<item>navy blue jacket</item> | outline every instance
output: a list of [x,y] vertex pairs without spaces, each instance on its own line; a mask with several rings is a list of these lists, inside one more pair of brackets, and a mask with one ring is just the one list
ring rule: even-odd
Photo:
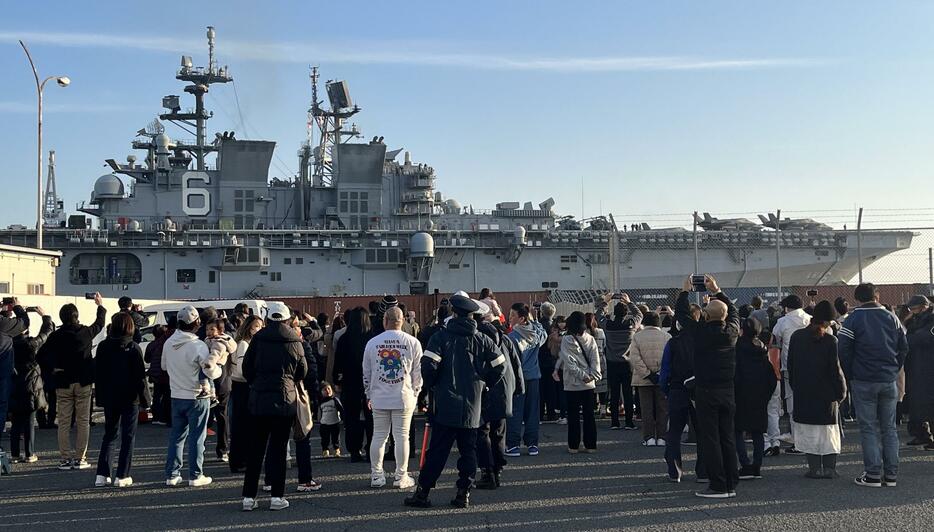
[[421,366],[424,389],[429,390],[431,399],[430,410],[431,422],[455,428],[476,428],[480,426],[482,396],[484,388],[494,389],[504,377],[509,361],[490,338],[478,332],[476,322],[466,317],[453,317],[446,327],[433,335],[423,356]]
[[504,373],[503,379],[499,381],[495,387],[486,389],[482,397],[482,417],[484,421],[492,421],[512,417],[513,396],[525,394],[525,386],[523,377],[521,356],[518,348],[514,341],[490,322],[484,322],[478,326],[478,330],[494,341],[502,354],[506,355],[510,367]]
[[866,382],[888,383],[896,381],[899,370],[903,366],[908,350],[908,345],[904,328],[895,315],[877,303],[869,303],[852,310],[838,333],[838,351],[840,362],[847,379]]

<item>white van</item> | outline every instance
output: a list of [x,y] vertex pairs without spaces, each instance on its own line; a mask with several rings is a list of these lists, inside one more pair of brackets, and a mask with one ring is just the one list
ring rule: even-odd
[[200,313],[204,308],[213,307],[219,312],[224,311],[228,317],[233,315],[234,311],[234,307],[240,303],[244,303],[251,309],[253,314],[264,319],[267,313],[267,304],[265,300],[230,299],[226,300],[214,300],[182,301],[170,303],[162,303],[146,305],[143,306],[143,313],[148,316],[152,316],[149,322],[153,324],[166,324],[170,315],[176,313],[184,307],[189,305],[194,306]]

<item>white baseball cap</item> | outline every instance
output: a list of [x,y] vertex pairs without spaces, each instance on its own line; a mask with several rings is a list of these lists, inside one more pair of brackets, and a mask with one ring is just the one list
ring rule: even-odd
[[199,314],[196,308],[190,305],[187,305],[178,311],[177,316],[177,321],[182,323],[191,324],[199,319]]
[[285,321],[291,318],[291,312],[289,308],[285,303],[276,301],[267,302],[267,312],[266,316],[268,320],[275,321]]

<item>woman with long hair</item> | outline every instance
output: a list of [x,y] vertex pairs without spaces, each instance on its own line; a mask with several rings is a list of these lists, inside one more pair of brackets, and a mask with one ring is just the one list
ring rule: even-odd
[[333,319],[329,329],[324,338],[326,363],[324,368],[318,368],[319,374],[321,374],[321,380],[328,382],[333,382],[333,373],[334,369],[336,341],[342,335],[346,325],[343,317],[338,314]]
[[[585,314],[585,321],[587,330],[596,341],[600,359],[600,368],[606,368],[606,357],[605,353],[606,343],[606,335],[602,328],[599,327],[595,314],[589,312]],[[601,417],[605,417],[609,412],[607,407],[608,399],[608,387],[605,374],[596,383],[595,389],[597,404],[597,412],[601,413]]]
[[[140,348],[133,340],[136,328],[132,315],[121,312],[113,315],[107,337],[98,346],[95,359],[95,384],[97,405],[104,407],[105,427],[97,467],[95,486],[102,487],[112,484],[117,487],[129,487],[133,482],[130,474],[134,444],[140,406],[147,407],[147,386],[143,356]],[[111,451],[116,438],[119,426],[121,441],[116,475],[112,475]]]
[[825,300],[817,304],[808,326],[793,333],[789,344],[788,371],[790,384],[795,393],[795,406],[792,419],[795,447],[806,454],[809,470],[805,477],[812,478],[830,479],[838,476],[835,470],[837,456],[841,450],[841,433],[838,421],[839,402],[846,396],[846,384],[837,353],[837,339],[830,332],[830,326],[835,316],[833,304]]
[[[363,307],[357,307],[346,313],[347,326],[345,331],[337,342],[335,349],[334,380],[340,388],[341,398],[346,413],[346,446],[351,458],[351,462],[365,462],[363,454],[369,448],[373,430],[373,422],[372,413],[368,407],[363,382],[362,363],[366,344],[372,338],[370,313]],[[365,420],[359,420],[362,412]]]
[[[743,480],[761,478],[761,467],[764,451],[764,435],[768,427],[768,403],[777,384],[777,377],[768,357],[767,347],[761,340],[761,324],[756,318],[748,317],[742,321],[742,333],[736,344],[736,360],[734,386],[736,410],[734,416],[735,438],[738,458],[740,465],[739,478]],[[744,432],[751,433],[753,444],[753,458],[751,463],[746,451]]]
[[597,437],[594,413],[595,407],[595,383],[602,377],[598,347],[592,335],[587,331],[584,314],[576,310],[566,320],[566,333],[561,340],[559,356],[553,375],[555,381],[561,380],[558,371],[562,372],[567,403],[568,447],[569,454],[578,453],[581,442],[581,417],[583,414],[583,434],[584,452],[591,453],[596,451]]
[[248,407],[249,387],[242,372],[242,365],[243,359],[252,339],[263,327],[263,320],[259,317],[252,314],[243,319],[234,337],[237,347],[233,355],[228,358],[227,372],[231,380],[230,409],[230,440],[229,463],[230,470],[235,473],[244,472],[246,467],[246,453],[248,437],[248,429],[250,416]]

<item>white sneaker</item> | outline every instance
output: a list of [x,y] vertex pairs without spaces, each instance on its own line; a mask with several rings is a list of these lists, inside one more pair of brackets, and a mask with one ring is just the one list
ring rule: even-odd
[[780,441],[794,445],[794,439],[791,433],[782,433],[778,438]]
[[649,438],[643,441],[643,446],[656,446],[656,442],[655,438]]
[[407,472],[400,477],[396,477],[398,478],[393,482],[393,487],[401,489],[407,489],[411,488],[415,486],[415,480]]
[[262,487],[262,491],[267,492],[271,492],[272,490],[272,486],[270,485],[265,485]]
[[559,418],[556,423],[556,424],[561,425],[567,425],[568,422],[566,418]]
[[252,511],[258,507],[258,503],[254,498],[244,497],[242,501],[242,511]]
[[189,480],[189,487],[199,487],[208,485],[212,483],[213,479],[208,476],[203,475],[199,477],[191,480]]
[[132,477],[126,477],[124,478],[118,478],[113,481],[113,487],[124,488],[132,486],[133,482]]
[[105,487],[111,485],[112,481],[110,477],[106,477],[101,475],[96,475],[95,487]]
[[373,473],[371,476],[371,482],[370,486],[373,488],[380,488],[386,485],[386,481],[385,474],[381,472],[377,473]]
[[656,446],[662,446],[662,447],[666,446],[666,440],[662,438],[658,438],[657,440],[656,438]]
[[285,498],[277,497],[272,497],[271,499],[270,510],[280,510],[288,508],[290,504]]
[[180,476],[175,476],[168,478],[165,482],[166,486],[175,486],[179,485],[182,481],[182,477]]

